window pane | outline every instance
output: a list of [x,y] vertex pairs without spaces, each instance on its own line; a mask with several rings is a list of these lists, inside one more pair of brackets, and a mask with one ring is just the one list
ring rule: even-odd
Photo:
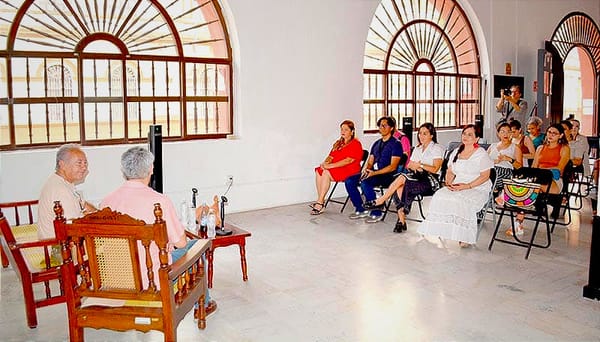
[[412,92],[413,86],[412,81],[413,77],[409,74],[390,74],[389,77],[389,99],[408,100],[413,98]]
[[228,131],[229,121],[228,107],[226,103],[206,102],[187,102],[187,109],[188,116],[187,127],[187,134],[191,135],[202,134],[231,133]]
[[[49,111],[48,105],[44,104],[23,104],[14,106],[15,113],[15,139],[17,145],[21,145],[47,143],[61,143],[73,141],[80,140],[78,116],[62,117],[51,121],[47,120]],[[69,106],[74,112],[78,111],[78,104],[69,104]]]
[[468,78],[464,77],[466,78],[461,78],[461,90],[460,92],[462,100],[479,100],[479,94],[480,88],[479,90],[480,80],[477,78]]
[[435,108],[436,112],[434,120],[436,127],[453,127],[457,126],[456,117],[457,117],[456,112],[456,103],[436,103]]
[[[4,85],[7,84],[6,69],[6,59],[2,58],[0,58],[0,84]],[[5,99],[8,97],[7,92],[7,87],[3,86],[0,86],[0,99]]]
[[363,105],[364,117],[363,126],[365,130],[370,130],[377,129],[376,123],[378,118],[384,115],[384,108],[383,103],[368,103]]
[[0,145],[8,145],[10,142],[10,134],[8,122],[8,106],[4,105],[0,105]]
[[383,82],[385,75],[379,74],[365,74],[363,78],[364,80],[364,87],[363,89],[364,93],[363,95],[364,99],[384,99],[383,88]]
[[153,107],[155,112],[155,124],[159,124],[163,126],[163,132],[166,132],[166,136],[170,137],[177,136],[181,136],[180,112],[180,108],[179,103],[175,102],[155,102]]
[[187,96],[228,96],[229,72],[229,67],[222,65],[199,63],[186,63],[186,92]]
[[[432,116],[433,118],[432,112],[433,108],[431,103],[418,103],[416,107],[415,122],[415,127],[419,127],[422,124],[428,122],[432,122]],[[434,125],[436,125],[435,122]]]
[[123,113],[122,103],[94,102],[96,103],[85,103],[84,109],[85,131],[86,140],[116,139],[120,139],[124,137],[124,126],[122,113]]

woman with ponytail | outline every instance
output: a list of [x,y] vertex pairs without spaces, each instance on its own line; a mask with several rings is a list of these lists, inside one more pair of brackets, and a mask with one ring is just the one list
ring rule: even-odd
[[355,127],[353,122],[349,120],[344,120],[340,126],[340,133],[341,137],[334,143],[330,152],[326,158],[315,170],[316,177],[315,180],[317,192],[317,201],[310,205],[311,209],[311,215],[320,215],[324,210],[324,205],[325,197],[330,187],[331,181],[343,181],[350,176],[360,172],[360,166],[363,152],[361,143],[355,136]]
[[461,247],[466,247],[476,243],[477,235],[477,213],[485,206],[492,184],[490,180],[490,169],[495,166],[486,151],[477,144],[479,135],[475,125],[466,125],[462,131],[462,143],[459,148],[451,153],[446,176],[446,186],[435,192],[432,198],[426,220],[418,227],[418,233],[436,236],[446,239],[458,241]]

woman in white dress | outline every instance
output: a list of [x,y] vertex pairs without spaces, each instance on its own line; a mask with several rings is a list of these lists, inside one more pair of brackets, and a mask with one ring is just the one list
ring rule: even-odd
[[478,135],[475,125],[466,125],[462,132],[462,145],[450,155],[446,177],[446,186],[437,191],[433,196],[430,204],[426,220],[419,225],[418,232],[425,235],[432,235],[459,242],[461,247],[467,247],[477,242],[477,212],[481,210],[487,201],[492,184],[489,178],[493,163],[486,151],[477,145]]

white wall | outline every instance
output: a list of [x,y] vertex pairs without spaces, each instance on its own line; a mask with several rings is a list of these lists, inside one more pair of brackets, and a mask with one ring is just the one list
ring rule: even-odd
[[[229,211],[240,211],[314,200],[313,167],[321,161],[338,134],[338,123],[347,118],[354,120],[362,129],[362,61],[367,30],[379,0],[227,0],[225,6],[235,51],[235,135],[232,139],[173,143],[164,143],[164,159],[165,191],[176,202],[189,198],[191,187],[197,187],[203,199],[224,191],[226,175],[234,175],[234,185],[228,196],[230,200]],[[481,65],[489,65],[487,76],[504,72],[504,62],[513,63],[513,74],[525,75],[526,87],[530,88],[536,72],[536,52],[550,36],[561,18],[572,11],[584,11],[599,23],[600,5],[599,0],[462,0],[462,4],[484,40],[482,56],[491,56]],[[37,198],[42,184],[53,169],[55,149],[0,152],[0,202]],[[81,187],[88,198],[97,202],[122,182],[119,170],[119,156],[128,146],[84,147],[90,163],[90,175]],[[440,142],[445,143],[459,138],[458,131],[440,132]],[[361,137],[367,149],[375,137]],[[533,97],[528,89],[528,98],[533,105]],[[491,120],[485,117],[488,128]]]

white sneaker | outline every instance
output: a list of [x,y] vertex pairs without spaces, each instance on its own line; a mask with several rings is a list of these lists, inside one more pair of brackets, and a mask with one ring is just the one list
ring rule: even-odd
[[367,223],[374,223],[379,222],[383,220],[383,214],[378,216],[372,215],[371,215],[364,221]]
[[349,218],[352,219],[359,219],[364,218],[368,216],[369,216],[369,211],[363,211],[361,212],[357,211],[349,215]]

